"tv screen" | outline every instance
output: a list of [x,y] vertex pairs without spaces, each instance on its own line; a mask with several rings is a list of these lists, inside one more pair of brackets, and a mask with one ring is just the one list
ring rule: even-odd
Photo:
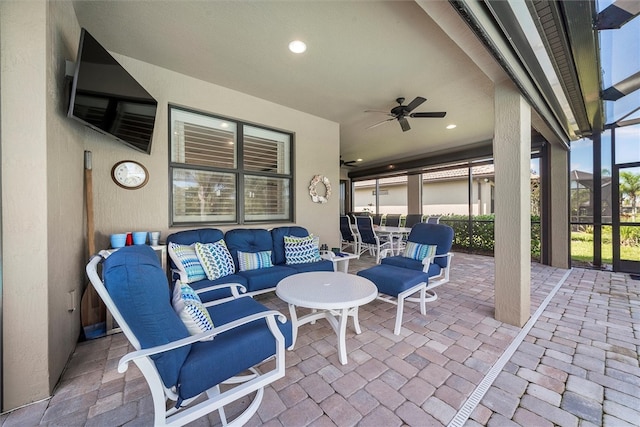
[[135,149],[150,154],[157,106],[157,102],[86,30],[82,28],[76,64],[70,94],[68,116],[100,132],[113,136],[118,140]]

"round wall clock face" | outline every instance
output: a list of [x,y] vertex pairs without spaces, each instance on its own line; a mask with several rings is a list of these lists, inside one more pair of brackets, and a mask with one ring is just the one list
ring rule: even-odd
[[147,182],[149,178],[147,169],[140,163],[130,160],[117,162],[113,167],[111,173],[113,181],[122,188],[129,189],[137,189],[143,187]]

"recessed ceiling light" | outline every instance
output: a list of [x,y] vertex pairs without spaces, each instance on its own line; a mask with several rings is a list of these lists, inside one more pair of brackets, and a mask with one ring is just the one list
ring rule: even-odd
[[357,162],[361,162],[364,160],[361,158],[356,159]]
[[298,40],[294,40],[289,43],[289,50],[294,53],[301,53],[305,52],[307,47],[305,43],[302,41]]
[[450,124],[446,126],[446,129],[453,129],[457,127],[455,124]]

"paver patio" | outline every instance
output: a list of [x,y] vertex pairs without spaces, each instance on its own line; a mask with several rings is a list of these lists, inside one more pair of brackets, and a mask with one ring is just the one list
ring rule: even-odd
[[[450,283],[438,288],[439,299],[427,305],[427,316],[421,316],[415,304],[406,305],[401,336],[393,335],[395,307],[377,300],[360,308],[361,335],[347,327],[348,365],[341,365],[337,358],[336,335],[325,320],[301,327],[295,349],[287,353],[287,376],[265,389],[265,398],[249,426],[345,426],[458,425],[460,408],[468,408],[475,391],[517,335],[525,336],[467,417],[463,417],[460,425],[583,426],[599,425],[628,426],[640,424],[640,283],[623,274],[574,268],[567,276],[567,271],[532,263],[531,312],[535,312],[559,282],[563,282],[526,335],[518,328],[493,319],[494,258],[457,253],[453,260]],[[131,349],[121,333],[79,344],[52,397],[0,416],[1,426],[79,426],[152,425],[152,405],[147,385],[135,365],[122,375],[115,370],[119,358]],[[266,305],[288,315],[286,305],[272,293],[257,298]],[[216,413],[191,424],[201,426],[221,424]],[[351,273],[371,265],[371,257],[350,263]],[[238,402],[236,410],[247,402]]]

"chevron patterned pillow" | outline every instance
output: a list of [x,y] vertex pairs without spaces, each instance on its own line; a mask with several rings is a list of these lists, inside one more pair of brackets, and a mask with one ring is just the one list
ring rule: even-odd
[[311,235],[307,237],[285,236],[284,240],[285,256],[286,264],[298,264],[314,262],[321,260],[318,247],[318,239]]
[[214,243],[195,243],[195,251],[201,265],[209,280],[215,280],[233,273],[235,272],[235,267],[233,259],[224,241],[222,239]]
[[[211,330],[215,327],[207,310],[194,290],[188,285],[178,280],[176,283],[172,300],[172,304],[176,312],[187,328],[190,334],[192,335]],[[212,340],[213,337],[204,340]]]

